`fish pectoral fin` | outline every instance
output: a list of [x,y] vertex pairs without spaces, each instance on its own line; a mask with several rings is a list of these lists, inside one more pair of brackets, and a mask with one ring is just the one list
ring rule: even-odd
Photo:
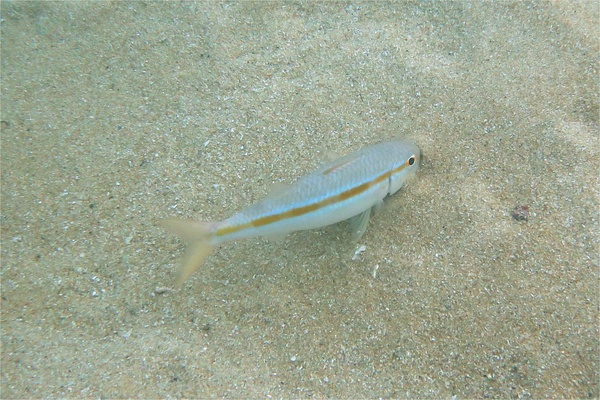
[[355,216],[350,219],[350,225],[352,233],[353,240],[358,241],[363,235],[366,232],[370,218],[371,212],[371,207],[362,213]]

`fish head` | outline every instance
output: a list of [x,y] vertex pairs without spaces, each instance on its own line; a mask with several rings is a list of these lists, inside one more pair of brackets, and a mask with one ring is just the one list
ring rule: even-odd
[[420,166],[421,156],[420,148],[414,143],[409,141],[396,141],[389,144],[393,147],[395,162],[390,174],[389,189],[389,194],[393,194],[397,191],[404,185],[406,181],[416,173]]

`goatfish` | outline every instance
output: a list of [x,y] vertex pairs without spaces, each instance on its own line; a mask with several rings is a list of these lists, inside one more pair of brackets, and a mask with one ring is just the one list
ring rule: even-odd
[[264,199],[220,222],[202,222],[190,220],[168,219],[160,221],[165,228],[189,244],[183,263],[176,275],[176,286],[180,287],[182,283],[196,271],[215,247],[225,242],[254,237],[276,237],[297,231],[319,228],[350,219],[353,237],[358,240],[366,230],[372,211],[380,208],[385,197],[398,191],[419,168],[421,155],[419,147],[412,142],[397,140],[375,144],[329,162],[286,187],[274,191]]

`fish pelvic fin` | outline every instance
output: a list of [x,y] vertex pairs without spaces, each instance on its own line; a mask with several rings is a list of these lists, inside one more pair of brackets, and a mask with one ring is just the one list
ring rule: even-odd
[[201,222],[190,220],[168,219],[160,220],[160,224],[169,231],[189,243],[188,247],[182,264],[178,270],[176,275],[175,286],[179,288],[187,278],[188,278],[200,267],[204,260],[213,250],[214,246],[211,242],[213,224],[208,222]]

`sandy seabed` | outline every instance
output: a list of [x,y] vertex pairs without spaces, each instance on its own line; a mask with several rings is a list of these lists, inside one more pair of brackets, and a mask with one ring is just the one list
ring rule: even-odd
[[[598,6],[596,2],[395,2],[391,3],[103,2],[1,2],[1,398],[47,397],[418,398],[599,398],[599,191]],[[346,224],[291,235],[281,241],[247,240],[221,246],[180,290],[173,289],[174,273],[185,247],[156,223],[163,217],[221,220],[266,195],[274,183],[291,181],[319,165],[323,151],[342,154],[394,137],[406,137],[420,144],[425,158],[417,178],[388,200],[358,244],[352,242]]]

